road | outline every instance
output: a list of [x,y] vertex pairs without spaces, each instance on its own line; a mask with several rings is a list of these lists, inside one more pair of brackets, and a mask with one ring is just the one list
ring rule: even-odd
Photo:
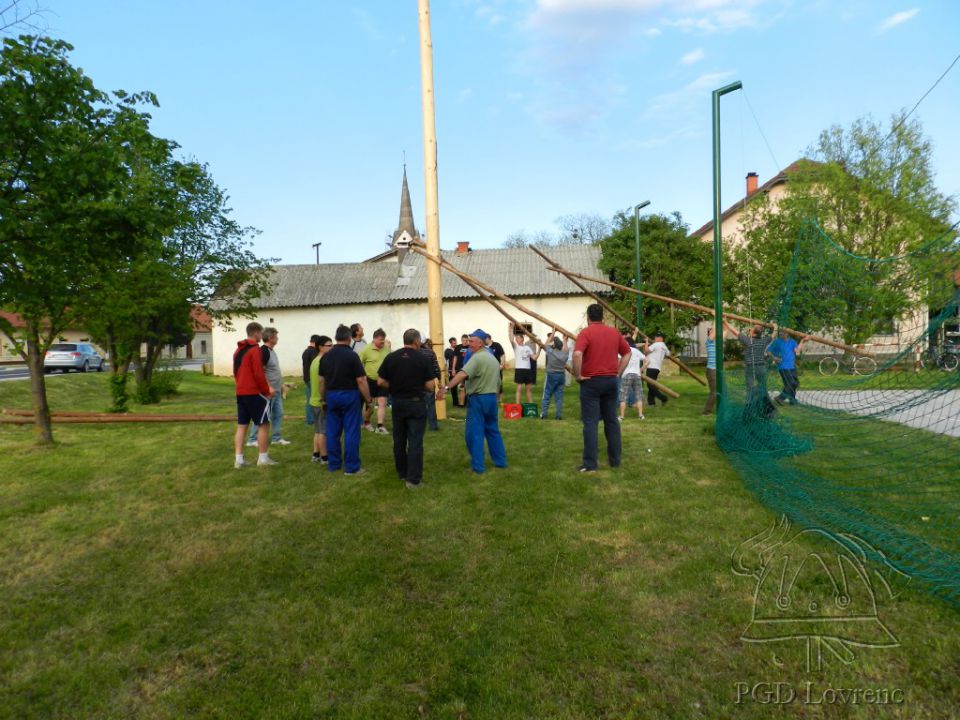
[[811,406],[869,416],[955,437],[960,437],[960,391],[955,390],[933,393],[920,390],[841,391],[799,391],[798,400]]
[[[11,365],[9,366],[0,366],[0,381],[21,380],[29,378],[29,372],[25,365]],[[189,371],[201,371],[203,362],[202,360],[190,360],[177,362],[178,369]],[[47,378],[61,377],[65,375],[70,375],[79,374],[79,373],[55,371],[47,375]],[[104,372],[108,372],[108,367],[105,367]]]

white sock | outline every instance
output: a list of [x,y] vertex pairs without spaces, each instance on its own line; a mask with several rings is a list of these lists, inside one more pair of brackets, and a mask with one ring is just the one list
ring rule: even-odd
[[244,455],[242,454],[236,454],[235,458],[236,462],[243,462],[244,460]]
[[268,453],[260,453],[259,456],[259,461],[269,460],[269,456]]

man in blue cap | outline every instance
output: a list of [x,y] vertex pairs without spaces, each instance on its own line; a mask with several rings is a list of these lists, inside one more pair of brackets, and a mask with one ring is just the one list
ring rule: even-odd
[[498,409],[497,396],[500,378],[500,364],[492,354],[484,351],[484,344],[488,336],[482,329],[476,329],[469,337],[471,355],[465,365],[441,390],[441,399],[451,390],[465,380],[467,407],[465,438],[467,447],[471,457],[471,470],[479,475],[485,471],[484,440],[495,467],[505,468],[507,464],[505,449],[498,425]]

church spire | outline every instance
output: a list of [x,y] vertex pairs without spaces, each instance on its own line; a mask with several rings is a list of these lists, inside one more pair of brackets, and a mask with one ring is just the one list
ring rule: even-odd
[[401,197],[400,213],[398,226],[393,235],[393,243],[396,248],[398,239],[405,233],[409,236],[406,240],[407,244],[412,241],[420,241],[420,236],[415,227],[411,202],[406,173],[406,166],[404,163]]

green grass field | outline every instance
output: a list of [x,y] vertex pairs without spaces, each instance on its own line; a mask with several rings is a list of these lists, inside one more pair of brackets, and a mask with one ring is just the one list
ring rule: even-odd
[[[352,479],[309,463],[309,430],[302,421],[289,421],[285,434],[294,444],[271,450],[280,467],[232,469],[232,423],[55,426],[56,448],[37,447],[31,427],[0,426],[0,718],[681,718],[852,717],[945,718],[960,715],[960,613],[910,586],[894,600],[878,601],[877,614],[900,642],[899,648],[859,649],[849,665],[831,657],[808,673],[801,639],[760,645],[739,639],[751,620],[756,582],[731,572],[731,555],[740,543],[777,520],[743,486],[712,438],[712,420],[699,415],[705,392],[690,380],[669,379],[682,398],[624,423],[624,467],[587,476],[577,474],[581,445],[576,388],[568,388],[563,420],[501,422],[511,467],[477,477],[469,473],[461,410],[427,437],[425,485],[409,492],[392,472],[391,437],[363,433],[361,453],[368,474]],[[186,373],[181,394],[150,411],[232,413],[232,382]],[[50,401],[55,410],[103,410],[110,403],[104,375],[49,378]],[[743,690],[778,681],[798,693],[791,703],[764,704],[763,686],[752,699]],[[28,383],[0,383],[0,407],[29,407]],[[837,688],[886,691],[887,704],[839,702]],[[303,397],[294,390],[286,414],[300,415]]]

